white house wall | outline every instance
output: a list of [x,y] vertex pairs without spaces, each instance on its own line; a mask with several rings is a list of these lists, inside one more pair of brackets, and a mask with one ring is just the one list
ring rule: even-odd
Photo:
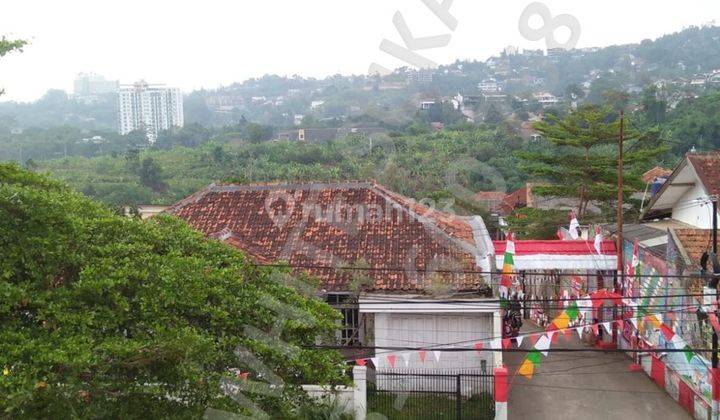
[[424,365],[419,359],[418,351],[408,351],[410,359],[407,368],[429,370],[442,370],[442,373],[452,373],[471,370],[480,371],[484,366],[491,373],[494,365],[492,352],[465,351],[461,352],[441,352],[439,362],[432,351],[432,347],[445,348],[452,347],[474,349],[474,344],[479,340],[495,338],[494,331],[494,313],[450,314],[419,314],[375,313],[375,344],[377,348],[378,367],[384,370],[391,369],[386,356],[390,354],[396,355],[395,369],[406,369],[402,351],[384,350],[384,348],[401,347],[413,347],[428,348]]
[[677,204],[673,207],[672,214],[673,219],[696,227],[702,229],[708,229],[712,228],[712,206],[709,200],[708,196],[700,182],[698,181],[695,186],[686,192],[680,199]]

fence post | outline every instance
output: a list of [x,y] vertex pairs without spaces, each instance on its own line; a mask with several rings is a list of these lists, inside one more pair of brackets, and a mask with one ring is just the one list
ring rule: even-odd
[[494,369],[494,386],[495,408],[495,420],[507,420],[508,410],[507,404],[508,396],[508,387],[507,383],[508,373],[508,369],[504,366]]
[[461,375],[459,374],[457,375],[456,376],[456,418],[457,420],[461,420],[462,416],[462,408],[461,379]]
[[353,397],[353,412],[355,420],[365,420],[367,411],[367,368],[364,366],[359,366],[357,365],[353,367],[354,394]]

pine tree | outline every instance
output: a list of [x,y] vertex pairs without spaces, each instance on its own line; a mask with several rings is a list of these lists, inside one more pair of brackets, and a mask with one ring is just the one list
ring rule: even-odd
[[[536,181],[543,184],[532,189],[539,195],[579,199],[578,212],[581,217],[586,214],[589,202],[598,201],[608,201],[617,197],[617,145],[619,140],[620,124],[620,117],[612,108],[591,105],[582,107],[562,119],[550,115],[545,120],[535,124],[534,129],[543,136],[544,140],[535,151],[527,151],[515,153],[521,160],[521,167]],[[627,128],[632,126],[626,118],[625,153],[624,159],[626,172],[624,194],[629,195],[640,187],[639,173],[646,169],[650,162],[666,150],[659,146],[658,131],[651,131],[643,133]]]

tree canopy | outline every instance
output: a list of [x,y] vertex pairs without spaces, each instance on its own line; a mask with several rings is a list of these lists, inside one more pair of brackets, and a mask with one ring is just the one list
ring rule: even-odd
[[[305,398],[297,384],[339,382],[343,364],[338,353],[307,348],[319,337],[330,337],[339,314],[311,293],[296,287],[287,272],[250,265],[243,254],[217,241],[209,241],[176,218],[164,216],[145,222],[114,215],[111,211],[47,177],[22,170],[14,165],[0,165],[0,308],[0,418],[198,418],[208,408],[251,414],[221,390],[221,385],[236,381],[232,369],[248,372],[250,380],[276,375],[282,386],[278,395],[245,394],[257,407],[272,416],[289,418]],[[290,316],[278,308],[293,308]]]
[[[581,216],[587,212],[588,204],[593,201],[607,201],[617,197],[617,144],[619,143],[620,117],[611,107],[582,106],[562,119],[549,114],[546,120],[537,123],[533,126],[544,138],[543,143],[534,150],[517,152],[517,156],[522,160],[521,167],[536,181],[544,184],[533,188],[538,194],[557,197],[570,197],[579,199],[579,212]],[[639,173],[647,169],[652,159],[664,153],[665,149],[659,146],[658,133],[652,130],[644,133],[626,128],[625,171],[629,175],[626,180],[626,193],[632,193],[639,185]]]

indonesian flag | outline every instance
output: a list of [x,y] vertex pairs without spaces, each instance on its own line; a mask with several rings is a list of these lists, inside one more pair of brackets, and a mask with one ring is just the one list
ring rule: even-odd
[[570,218],[569,231],[572,239],[575,240],[579,238],[578,231],[579,227],[580,227],[575,211],[573,210],[570,214]]
[[632,296],[632,281],[636,274],[639,274],[638,268],[640,264],[639,259],[639,243],[637,237],[634,242],[632,259],[630,263],[627,268],[627,272],[626,277],[624,282],[625,288],[625,296]]
[[502,276],[499,290],[501,297],[506,297],[511,286],[514,269],[514,259],[515,249],[512,232],[508,232],[506,242],[506,247],[504,255],[503,263]]
[[602,244],[603,238],[602,236],[600,226],[596,227],[595,234],[596,232],[594,243],[594,247],[596,251],[599,255],[602,255]]
[[635,274],[636,269],[639,265],[640,264],[639,259],[639,243],[637,237],[634,242],[633,253],[631,264],[631,275],[634,276]]

